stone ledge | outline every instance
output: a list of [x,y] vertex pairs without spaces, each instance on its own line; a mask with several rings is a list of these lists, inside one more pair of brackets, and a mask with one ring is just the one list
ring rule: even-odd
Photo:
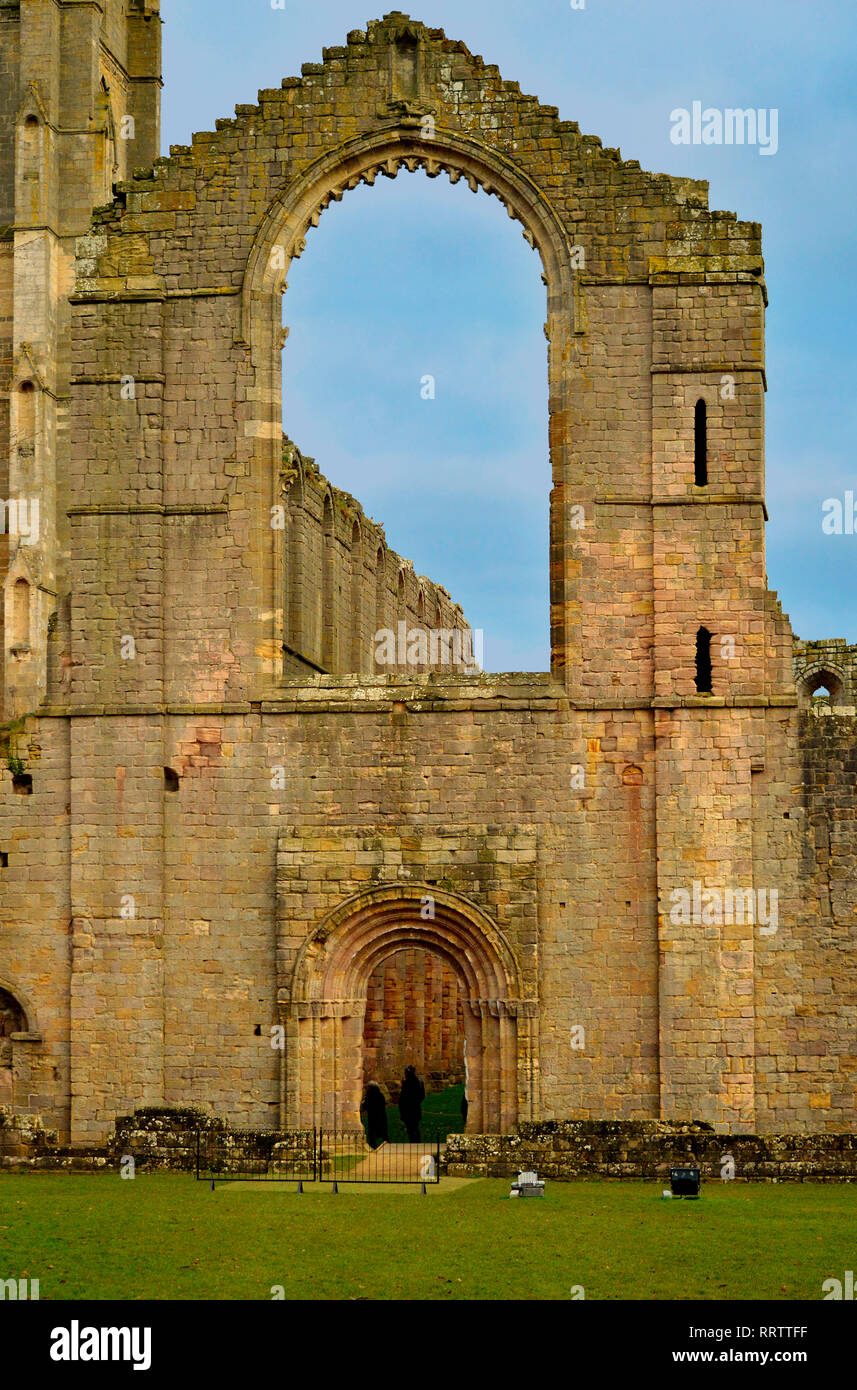
[[[30,718],[158,718],[242,716],[252,713],[287,716],[305,714],[390,714],[396,704],[406,706],[398,712],[419,714],[487,710],[534,711],[591,713],[625,711],[698,709],[739,710],[799,707],[798,695],[722,697],[701,696],[593,700],[573,699],[556,683],[550,688],[493,693],[485,690],[464,693],[435,687],[429,699],[426,692],[415,691],[412,685],[373,689],[371,699],[363,686],[359,691],[294,684],[289,695],[231,703],[102,705],[98,704],[46,704],[28,713]],[[839,718],[854,718],[851,708],[836,707],[832,712]]]

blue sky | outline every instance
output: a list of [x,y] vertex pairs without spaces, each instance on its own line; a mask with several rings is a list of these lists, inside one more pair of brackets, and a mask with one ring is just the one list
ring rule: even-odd
[[[567,0],[533,0],[517,6],[436,0],[411,15],[465,43],[510,79],[648,169],[710,180],[710,205],[762,223],[770,308],[767,321],[767,559],[769,579],[800,637],[857,637],[857,536],[823,534],[822,501],[857,489],[855,154],[857,146],[857,6],[850,0],[720,0],[717,5],[681,0],[588,0],[580,11]],[[548,663],[546,353],[541,263],[497,201],[458,184],[404,174],[354,191],[327,211],[290,274],[283,312],[290,334],[286,350],[285,411],[288,433],[334,483],[353,493],[386,530],[390,544],[454,594],[473,625],[484,629],[486,669],[546,669]],[[365,0],[272,8],[269,0],[164,0],[164,147],[183,142],[289,75],[385,11],[365,12]],[[698,100],[705,106],[778,109],[780,150],[770,158],[747,146],[675,146],[670,141],[670,112]],[[422,400],[419,385],[427,373],[436,380],[435,400]]]

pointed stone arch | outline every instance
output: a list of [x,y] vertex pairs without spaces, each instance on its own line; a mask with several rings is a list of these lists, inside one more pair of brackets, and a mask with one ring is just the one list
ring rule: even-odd
[[831,705],[850,704],[850,692],[847,672],[836,663],[828,660],[820,660],[813,663],[799,673],[796,683],[800,700],[803,706],[809,705],[816,691],[823,685],[829,692]]
[[35,1009],[30,999],[15,982],[0,975],[0,994],[8,997],[20,1013],[22,1026],[19,1031],[36,1034],[38,1030]]
[[[270,450],[270,466],[274,470],[282,421],[281,349],[283,341],[282,304],[290,265],[305,249],[307,233],[317,224],[325,208],[362,183],[373,185],[379,176],[395,178],[402,169],[412,172],[422,168],[431,179],[445,173],[453,184],[463,179],[475,193],[479,188],[502,201],[509,216],[521,223],[525,240],[540,254],[547,297],[545,332],[548,341],[549,437],[553,486],[551,535],[565,535],[564,514],[560,502],[571,458],[571,441],[564,426],[569,398],[567,364],[573,335],[579,273],[563,222],[547,196],[520,167],[488,145],[433,123],[430,141],[412,116],[409,124],[395,124],[343,144],[316,161],[273,201],[256,234],[242,283],[240,340],[248,349],[253,380],[254,418],[245,427],[257,441],[257,451],[264,455]],[[552,572],[550,592],[552,669],[565,666],[568,640],[561,586]]]
[[362,1078],[362,1040],[368,981],[379,963],[408,946],[427,950],[446,960],[459,978],[464,1002],[464,1024],[470,1070],[468,1129],[474,1132],[507,1132],[528,1109],[532,1064],[534,1004],[523,1001],[519,966],[504,936],[486,913],[463,896],[435,886],[410,882],[382,887],[351,897],[326,916],[298,952],[282,1016],[290,1042],[283,1055],[282,1099],[284,1126],[357,1127]]
[[4,586],[4,622],[7,650],[18,655],[30,653],[30,635],[33,627],[39,591],[36,579],[19,537],[16,541],[17,548],[10,563]]

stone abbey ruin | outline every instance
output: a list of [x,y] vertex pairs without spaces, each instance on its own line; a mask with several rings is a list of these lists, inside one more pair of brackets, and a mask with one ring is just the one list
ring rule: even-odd
[[[0,834],[0,1104],[7,1121],[36,1116],[68,1145],[98,1145],[134,1109],[198,1107],[248,1130],[355,1125],[367,1071],[404,1062],[395,1029],[421,1030],[421,1064],[442,1078],[468,1070],[469,1134],[506,1135],[521,1121],[699,1121],[729,1135],[845,1135],[857,1128],[857,653],[842,641],[798,641],[766,580],[764,534],[764,284],[760,226],[708,208],[706,183],[643,171],[443,34],[397,12],[375,21],[165,158],[159,154],[160,24],[158,0],[0,0],[0,424],[5,516]],[[289,270],[327,206],[361,183],[419,170],[486,190],[518,221],[545,279],[550,449],[550,672],[487,674],[433,652],[383,668],[371,640],[380,628],[468,633],[465,616],[447,592],[393,552],[383,531],[284,436],[281,403],[282,312]]]

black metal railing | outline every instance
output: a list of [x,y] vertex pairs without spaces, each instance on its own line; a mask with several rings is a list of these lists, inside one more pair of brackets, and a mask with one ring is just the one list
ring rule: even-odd
[[441,1139],[435,1135],[414,1142],[400,1143],[383,1143],[375,1150],[369,1146],[362,1130],[337,1131],[319,1130],[318,1180],[340,1183],[359,1183],[426,1184],[439,1182]]
[[377,1148],[370,1148],[362,1129],[340,1130],[315,1129],[276,1136],[197,1132],[196,1178],[214,1183],[228,1181],[307,1182],[406,1184],[433,1184],[439,1182],[442,1138],[434,1133],[416,1142],[382,1144]]

